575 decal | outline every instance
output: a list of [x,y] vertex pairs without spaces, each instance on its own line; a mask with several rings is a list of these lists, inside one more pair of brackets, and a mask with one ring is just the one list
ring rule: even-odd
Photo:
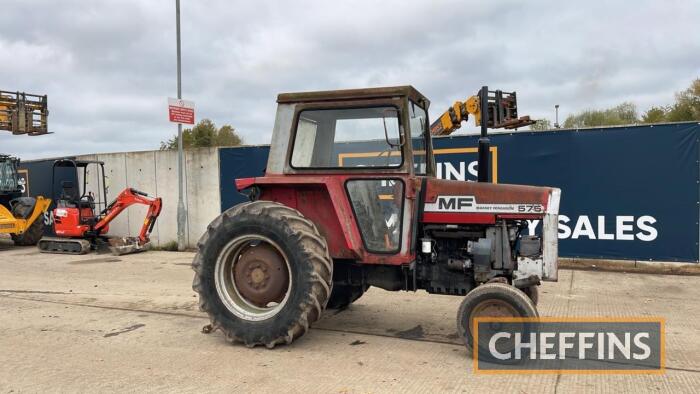
[[544,207],[540,204],[521,204],[516,207],[518,208],[517,209],[518,213],[544,213]]

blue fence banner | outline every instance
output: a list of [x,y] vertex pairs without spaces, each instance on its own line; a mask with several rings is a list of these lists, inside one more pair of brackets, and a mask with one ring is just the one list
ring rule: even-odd
[[[700,179],[700,124],[693,122],[671,124],[537,132],[498,133],[491,135],[491,176],[494,182],[558,187],[563,191],[559,221],[560,253],[562,257],[698,262]],[[261,176],[264,172],[269,148],[265,146],[220,149],[221,203],[222,211],[247,199],[235,190],[235,178]],[[477,174],[477,135],[436,138],[434,142],[438,178],[475,182]],[[339,161],[346,165],[374,153],[371,142],[344,145],[338,149]],[[531,221],[529,230],[535,234],[541,226],[541,222]]]

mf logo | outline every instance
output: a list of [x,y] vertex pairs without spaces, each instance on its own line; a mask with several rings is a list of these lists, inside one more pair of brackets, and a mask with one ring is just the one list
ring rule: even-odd
[[473,207],[475,203],[475,200],[473,196],[456,196],[452,197],[438,197],[438,210],[441,211],[443,210],[448,211],[461,210],[465,208]]

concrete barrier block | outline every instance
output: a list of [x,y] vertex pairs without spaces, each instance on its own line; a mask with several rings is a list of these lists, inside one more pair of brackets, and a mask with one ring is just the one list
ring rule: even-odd
[[220,214],[220,196],[219,157],[217,148],[202,148],[186,151],[187,181],[187,196],[189,247],[195,247],[198,240],[207,228],[208,224]]
[[[159,244],[161,245],[173,241],[177,241],[177,214],[178,192],[177,157],[177,151],[157,151],[155,154],[156,188],[158,192],[158,196],[163,199],[163,206],[161,214],[158,219],[159,235]],[[183,176],[187,177],[186,172]]]
[[[127,186],[144,192],[152,196],[156,197],[158,193],[156,181],[156,165],[155,156],[157,152],[150,151],[148,152],[141,152],[125,153],[125,159],[127,174]],[[130,207],[125,211],[128,216],[129,230],[131,236],[137,236],[142,228],[144,219],[148,210],[147,206],[138,204]],[[153,245],[159,245],[159,223],[157,220],[151,236]]]

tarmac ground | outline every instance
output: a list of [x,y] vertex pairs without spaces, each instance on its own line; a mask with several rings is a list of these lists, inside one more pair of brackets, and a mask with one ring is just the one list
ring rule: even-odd
[[690,392],[700,391],[700,277],[694,276],[561,270],[559,282],[541,285],[539,310],[541,316],[665,317],[666,321],[666,372],[662,375],[630,375],[538,374],[490,375],[474,374],[471,360],[456,333],[455,319],[460,297],[384,291],[373,287],[360,299],[344,311],[328,311],[306,335],[289,346],[279,346],[274,349],[227,344],[220,332],[202,334],[202,329],[208,322],[207,316],[197,310],[197,299],[191,288],[193,273],[190,267],[193,254],[155,251],[118,257],[107,254],[91,254],[80,256],[42,254],[32,247],[13,247],[10,242],[0,241],[0,392],[102,392],[125,391],[224,392],[254,391],[273,392],[475,392],[560,393],[581,392]]

